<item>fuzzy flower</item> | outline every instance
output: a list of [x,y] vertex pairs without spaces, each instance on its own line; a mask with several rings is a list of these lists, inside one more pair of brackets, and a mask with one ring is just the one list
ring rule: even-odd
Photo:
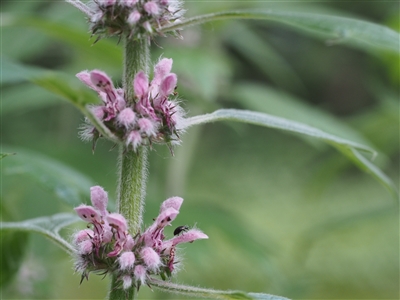
[[[81,81],[91,89],[96,91],[103,103],[102,105],[92,106],[90,109],[93,115],[115,136],[124,144],[129,148],[135,151],[142,145],[152,145],[152,143],[166,143],[171,150],[171,146],[179,142],[179,133],[182,127],[184,112],[175,99],[170,99],[176,96],[175,89],[177,85],[177,75],[171,72],[173,59],[162,58],[155,66],[153,79],[150,81],[148,76],[143,71],[139,71],[134,77],[133,83],[134,97],[134,101],[131,105],[132,100],[125,99],[125,90],[114,87],[112,80],[103,72],[99,70],[83,71],[76,75]],[[101,135],[93,125],[88,122],[82,128],[81,137],[85,140],[93,140],[93,148],[97,140]]]
[[127,289],[134,286],[138,289],[141,285],[148,284],[147,279],[155,275],[159,275],[164,279],[171,276],[176,271],[175,266],[177,262],[176,257],[176,246],[181,243],[191,243],[196,240],[209,238],[204,233],[197,229],[191,229],[187,226],[179,226],[174,232],[175,237],[165,240],[164,230],[178,215],[183,199],[179,197],[171,197],[162,203],[159,214],[152,225],[142,232],[131,235],[128,231],[127,222],[121,214],[107,212],[108,194],[99,186],[93,186],[91,190],[91,201],[93,206],[81,205],[75,208],[76,213],[85,221],[90,224],[90,228],[84,229],[74,234],[73,243],[76,248],[76,270],[82,273],[82,279],[88,278],[91,272],[111,273],[117,276],[121,282],[122,289]]
[[[124,35],[134,39],[140,39],[147,36],[150,41],[150,35],[156,34],[165,36],[160,30],[162,26],[177,24],[181,21],[185,11],[182,7],[181,1],[177,0],[172,1],[164,0],[91,0],[87,6],[82,4],[84,10],[89,16],[90,29],[93,35],[98,35],[98,39],[106,36],[119,35]],[[177,37],[181,37],[178,30],[170,32]]]

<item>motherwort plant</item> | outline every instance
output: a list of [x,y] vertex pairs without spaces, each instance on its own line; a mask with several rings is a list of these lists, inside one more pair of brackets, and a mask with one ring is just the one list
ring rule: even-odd
[[[37,84],[72,101],[85,115],[85,122],[82,126],[80,136],[84,140],[93,142],[93,152],[99,138],[110,140],[119,149],[116,212],[108,212],[108,195],[101,186],[93,186],[90,190],[91,205],[82,204],[74,208],[76,215],[64,214],[17,223],[2,223],[2,230],[36,231],[45,235],[54,241],[74,258],[76,271],[81,275],[81,282],[92,273],[110,275],[111,281],[108,298],[112,300],[135,299],[141,286],[145,285],[165,291],[189,296],[222,299],[270,299],[282,300],[287,298],[266,294],[216,290],[176,284],[173,279],[181,262],[177,253],[178,244],[209,238],[206,234],[193,226],[181,225],[176,228],[173,236],[167,237],[163,230],[176,219],[184,199],[174,196],[161,203],[160,211],[153,224],[146,228],[143,224],[147,175],[147,153],[157,144],[165,144],[172,151],[180,142],[180,137],[188,127],[216,121],[227,120],[243,122],[268,127],[319,139],[332,145],[362,168],[369,172],[392,192],[396,193],[390,180],[358,151],[375,153],[370,147],[336,136],[302,123],[262,113],[235,109],[221,109],[209,114],[187,117],[176,91],[178,77],[173,71],[173,59],[161,58],[154,63],[150,63],[150,46],[154,39],[170,35],[181,39],[180,31],[189,26],[217,20],[241,18],[272,20],[334,36],[334,38],[361,41],[386,49],[398,49],[398,43],[392,41],[399,36],[387,28],[365,22],[336,17],[280,11],[233,11],[216,13],[185,19],[183,2],[175,0],[93,0],[86,3],[79,0],[66,0],[86,15],[91,35],[96,37],[94,41],[112,36],[118,36],[123,46],[124,62],[122,70],[122,86],[117,86],[105,72],[97,69],[80,71],[76,76],[79,80],[93,91],[81,92],[67,86],[64,81],[51,79],[34,80]],[[59,236],[59,229],[78,220],[77,216],[85,222],[88,228],[75,232],[70,243]],[[98,96],[97,103],[91,100],[94,93]]]

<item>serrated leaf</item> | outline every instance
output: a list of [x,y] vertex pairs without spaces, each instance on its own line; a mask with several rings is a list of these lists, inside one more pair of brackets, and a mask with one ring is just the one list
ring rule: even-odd
[[148,281],[150,285],[163,291],[172,293],[181,294],[192,297],[198,298],[221,299],[225,300],[242,299],[250,300],[254,299],[269,300],[290,300],[284,297],[269,294],[257,293],[248,293],[240,291],[226,291],[195,287],[178,284],[170,282],[162,281],[152,278]]
[[330,134],[311,126],[298,122],[263,113],[244,110],[230,109],[221,109],[212,113],[188,118],[182,126],[183,128],[187,128],[191,126],[218,121],[231,121],[242,122],[272,128],[316,138],[325,142],[335,147],[354,162],[358,166],[363,170],[369,172],[391,192],[397,200],[397,191],[394,185],[388,177],[374,165],[358,152],[357,150],[368,152],[374,157],[376,154],[374,150],[367,146]]
[[34,152],[21,149],[16,149],[12,149],[18,154],[4,161],[2,173],[3,176],[16,175],[23,175],[28,176],[65,203],[71,206],[77,206],[82,203],[88,202],[90,191],[90,187],[94,185],[91,179],[58,161],[40,154]]
[[73,214],[65,213],[61,213],[52,216],[35,218],[36,219],[31,219],[20,222],[4,222],[0,223],[0,229],[2,233],[6,232],[15,231],[27,232],[29,233],[34,232],[39,233],[45,236],[54,242],[70,255],[74,255],[75,251],[72,245],[62,238],[59,233],[61,229],[82,219]]
[[240,10],[236,11],[231,11],[208,14],[187,19],[180,23],[163,27],[160,31],[166,32],[208,22],[230,19],[261,19],[274,21],[292,26],[296,29],[304,30],[318,35],[325,39],[329,38],[331,44],[345,43],[357,46],[363,49],[366,47],[371,47],[399,53],[400,51],[399,45],[400,37],[399,33],[387,27],[369,22],[365,21],[342,17],[310,13],[269,10],[261,11]]

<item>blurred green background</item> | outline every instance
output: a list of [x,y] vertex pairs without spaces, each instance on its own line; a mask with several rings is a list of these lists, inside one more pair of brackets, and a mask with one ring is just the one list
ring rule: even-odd
[[[173,281],[197,286],[277,294],[295,299],[399,299],[399,210],[388,191],[332,148],[313,141],[273,130],[229,122],[188,129],[172,158],[166,146],[155,146],[150,156],[150,171],[146,202],[145,226],[157,215],[160,203],[168,197],[178,195],[185,199],[179,216],[167,233],[170,237],[175,226],[186,224],[200,227],[211,239],[182,246],[184,266]],[[263,21],[224,21],[191,28],[183,32],[184,40],[158,39],[152,53],[155,62],[161,55],[174,59],[173,72],[178,74],[178,93],[190,116],[227,107],[257,110],[301,121],[347,138],[367,140],[380,154],[375,161],[397,185],[399,178],[399,57],[389,53],[345,46],[312,37],[276,23]],[[102,185],[115,199],[117,150],[109,142],[100,141],[93,156],[90,145],[79,141],[78,130],[84,118],[73,106],[27,81],[3,78],[1,105],[1,134],[3,151],[19,153],[2,161],[1,207],[3,220],[16,221],[62,212],[72,212],[72,208],[60,200],[30,176],[22,175],[9,166],[18,154],[25,155],[35,162],[39,154],[61,162],[91,178],[94,184]],[[61,1],[2,1],[1,51],[3,56],[27,65],[62,71],[72,77],[81,70],[97,68],[109,73],[117,84],[121,81],[121,49],[116,40],[101,41],[93,46],[82,13]],[[105,299],[109,281],[94,274],[79,286],[80,274],[74,274],[72,260],[53,244],[41,236],[30,234],[21,268],[1,289],[1,299]],[[283,9],[352,17],[383,24],[399,32],[399,3],[370,1],[293,1],[284,3],[245,1],[187,1],[187,16],[234,8]],[[179,297],[143,287],[139,295],[141,299],[174,299]],[[7,259],[8,240],[2,238],[2,260]],[[76,230],[71,226],[64,232],[67,237]],[[84,222],[76,224],[75,228],[84,228]],[[76,87],[82,84],[76,79]]]

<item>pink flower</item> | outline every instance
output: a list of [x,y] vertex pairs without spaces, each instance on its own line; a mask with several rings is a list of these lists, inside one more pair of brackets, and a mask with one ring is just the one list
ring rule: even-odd
[[198,239],[208,239],[207,235],[197,229],[188,230],[189,226],[180,226],[174,231],[175,237],[165,241],[164,230],[178,215],[183,199],[179,197],[172,197],[164,201],[160,207],[160,212],[152,225],[145,230],[143,234],[139,232],[133,237],[129,234],[127,221],[120,213],[110,213],[106,210],[108,201],[108,195],[101,186],[93,186],[90,191],[93,206],[81,205],[75,209],[78,215],[93,226],[93,229],[85,229],[76,233],[73,238],[77,253],[76,270],[82,273],[82,278],[88,278],[90,271],[110,272],[118,276],[124,289],[134,286],[139,289],[140,285],[145,284],[148,276],[159,275],[164,279],[171,276],[175,270],[177,262],[175,254],[177,245],[181,243],[190,243]]
[[107,209],[108,200],[108,196],[107,194],[102,187],[98,186],[94,186],[90,188],[91,196],[91,201],[94,207],[100,212],[102,216],[106,216],[108,214]]
[[130,7],[132,7],[139,2],[137,1],[139,0],[123,0],[121,1],[123,5]]
[[150,15],[157,16],[160,12],[160,10],[158,6],[155,2],[156,1],[150,1],[146,3],[145,2],[144,7],[143,5],[145,11]]
[[145,284],[146,277],[147,271],[145,267],[141,265],[136,265],[134,269],[134,275],[135,277],[142,285]]
[[180,208],[183,202],[183,199],[180,197],[173,197],[169,198],[163,202],[160,209],[160,213],[164,211],[169,208],[173,208],[178,211],[179,211]]
[[93,230],[89,229],[85,229],[80,231],[79,231],[74,235],[73,240],[74,244],[78,245],[79,244],[84,241],[89,239],[93,237],[94,233]]
[[117,118],[118,123],[128,128],[133,126],[136,119],[136,116],[132,109],[128,107],[128,108],[123,109],[118,115]]
[[93,250],[93,242],[90,240],[86,240],[79,244],[79,248],[78,250],[79,254],[83,255],[87,255],[91,253]]
[[134,265],[135,261],[135,257],[134,253],[129,251],[130,252],[123,252],[118,259],[120,266],[120,268],[121,270],[125,270],[132,269]]
[[127,20],[128,24],[130,24],[132,26],[136,24],[140,20],[141,16],[141,14],[137,11],[136,10],[130,13],[128,18]]
[[137,131],[133,130],[128,135],[126,139],[126,145],[131,145],[135,151],[139,146],[141,144],[142,140],[141,134]]
[[141,132],[145,133],[148,137],[155,136],[156,134],[156,127],[155,125],[150,119],[146,118],[141,118],[137,122]]
[[183,243],[190,243],[196,240],[201,239],[208,239],[208,236],[201,231],[197,229],[192,229],[180,235],[178,235],[171,239],[163,243],[163,248],[167,250],[167,254],[169,250],[170,249],[178,244]]
[[161,264],[160,256],[150,247],[145,247],[141,252],[141,257],[149,269],[154,271],[158,269]]
[[125,290],[131,287],[132,285],[132,277],[129,275],[124,275],[122,278],[123,285],[123,289]]
[[103,72],[99,70],[94,70],[90,71],[82,71],[75,76],[79,79],[90,88],[96,91],[104,102],[103,111],[106,116],[103,120],[108,121],[114,118],[120,110],[122,110],[125,106],[125,101],[118,90],[114,86],[110,78]]

